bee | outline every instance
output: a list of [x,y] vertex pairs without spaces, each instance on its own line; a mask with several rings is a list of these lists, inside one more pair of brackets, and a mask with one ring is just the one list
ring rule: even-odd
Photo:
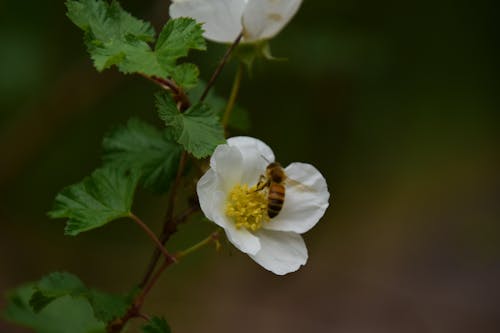
[[256,186],[256,192],[267,188],[267,211],[269,218],[273,218],[277,216],[282,209],[284,204],[286,191],[285,188],[285,181],[288,179],[281,164],[277,162],[272,162],[267,166],[265,175],[261,175],[258,183]]

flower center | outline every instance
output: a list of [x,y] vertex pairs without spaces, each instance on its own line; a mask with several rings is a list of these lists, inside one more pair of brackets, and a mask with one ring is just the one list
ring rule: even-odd
[[245,228],[250,231],[254,231],[258,230],[262,227],[262,223],[269,221],[267,210],[268,203],[267,198],[267,193],[264,191],[255,191],[256,187],[249,188],[247,184],[238,184],[230,192],[227,200],[225,213],[228,217],[232,218],[237,228]]

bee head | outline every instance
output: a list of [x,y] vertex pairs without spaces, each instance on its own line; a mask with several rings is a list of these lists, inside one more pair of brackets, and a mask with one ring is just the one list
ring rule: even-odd
[[268,164],[266,171],[268,176],[273,182],[280,183],[284,181],[286,177],[283,169],[280,163],[276,162],[275,162]]

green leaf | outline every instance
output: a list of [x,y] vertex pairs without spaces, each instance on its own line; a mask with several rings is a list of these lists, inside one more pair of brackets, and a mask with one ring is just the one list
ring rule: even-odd
[[135,54],[147,52],[150,48],[147,42],[153,41],[155,33],[153,28],[150,23],[142,21],[132,16],[121,8],[118,2],[114,1],[109,4],[101,0],[85,0],[73,1],[71,0],[66,2],[68,11],[67,15],[78,27],[85,31],[85,40],[87,47],[97,69],[101,71],[113,65],[117,65],[128,61],[127,56],[130,54]]
[[162,65],[168,68],[172,68],[175,66],[177,59],[187,56],[190,49],[202,50],[206,50],[206,42],[202,35],[203,31],[201,24],[199,24],[193,19],[184,17],[185,18],[170,19],[163,29],[158,38],[155,50],[159,61]]
[[193,88],[198,84],[199,70],[194,64],[186,63],[178,66],[173,69],[172,73],[172,77],[176,83],[182,87],[187,88]]
[[86,178],[81,182],[70,186],[64,189],[56,196],[54,209],[48,215],[53,218],[68,218],[67,224],[65,230],[65,234],[74,236],[82,232],[94,229],[102,226],[118,218],[129,216],[133,198],[134,192],[138,182],[138,174],[134,172],[127,173],[117,168],[108,167],[104,167],[93,172],[91,176]]
[[198,75],[198,70],[193,70],[194,64],[178,70],[176,61],[188,55],[190,49],[206,50],[206,43],[202,35],[203,31],[200,24],[190,18],[181,18],[169,20],[160,34],[154,51],[147,42],[153,42],[156,34],[150,23],[135,18],[125,11],[116,0],[109,4],[102,0],[71,0],[66,3],[68,11],[68,17],[80,28],[85,32],[85,43],[97,70],[101,71],[115,65],[124,73],[142,73],[150,76],[182,78],[178,85],[188,88],[195,85]]
[[35,312],[39,312],[50,303],[56,299],[67,295],[76,296],[86,292],[86,288],[79,278],[70,274],[62,272],[56,272],[42,278],[35,286],[35,292],[29,302]]
[[15,290],[8,295],[8,303],[2,314],[7,320],[32,329],[37,333],[105,333],[105,324],[99,321],[95,318],[91,307],[85,299],[66,296],[60,297],[52,302],[37,314],[29,305],[29,300],[33,293],[33,285],[29,284]]
[[121,317],[126,313],[131,303],[131,299],[120,295],[113,295],[93,290],[88,290],[86,296],[93,309],[95,317],[99,320],[106,323],[111,322],[113,319]]
[[138,173],[144,186],[156,192],[161,193],[167,191],[172,180],[174,179],[182,151],[182,147],[171,138],[169,136],[167,132],[162,132],[151,126],[136,119],[132,119],[128,121],[127,125],[118,127],[105,137],[103,144],[105,164],[120,168]]
[[143,326],[142,329],[143,333],[171,333],[171,330],[167,322],[164,318],[157,317],[153,317],[150,321],[150,322]]
[[34,292],[29,301],[29,302],[35,313],[38,313],[50,304],[56,300],[63,297],[70,296],[74,298],[80,297],[86,299],[93,309],[95,318],[106,323],[125,314],[131,302],[131,298],[118,295],[111,295],[87,288],[79,278],[72,274],[64,272],[55,272],[44,277],[38,282],[34,284]]
[[197,158],[202,158],[211,155],[217,146],[225,142],[224,131],[217,114],[211,110],[207,104],[202,103],[198,103],[189,108],[186,112],[182,113],[177,109],[175,102],[171,96],[167,93],[157,94],[157,106],[160,117],[171,130],[175,140],[179,143],[190,153]]

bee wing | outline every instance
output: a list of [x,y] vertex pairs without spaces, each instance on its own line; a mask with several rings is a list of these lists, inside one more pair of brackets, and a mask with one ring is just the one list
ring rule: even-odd
[[293,187],[303,192],[314,192],[314,189],[296,180],[289,178],[287,178],[285,182],[286,186],[289,187]]

